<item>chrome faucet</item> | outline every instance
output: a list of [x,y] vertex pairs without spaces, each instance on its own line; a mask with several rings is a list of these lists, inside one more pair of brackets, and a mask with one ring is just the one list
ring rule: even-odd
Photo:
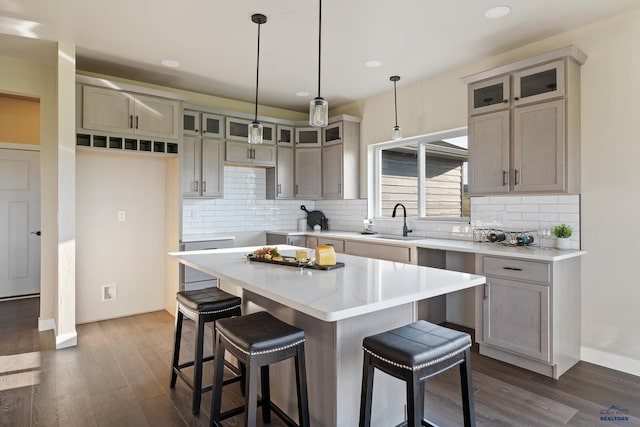
[[392,218],[396,218],[396,211],[399,205],[400,206],[401,206],[404,212],[403,236],[403,237],[407,237],[409,232],[411,232],[414,230],[408,229],[406,220],[407,216],[406,213],[406,209],[404,205],[400,203],[397,203],[394,207],[392,214]]

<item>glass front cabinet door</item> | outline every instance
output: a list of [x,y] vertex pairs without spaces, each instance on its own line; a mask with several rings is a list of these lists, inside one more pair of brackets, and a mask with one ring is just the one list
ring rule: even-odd
[[323,129],[323,145],[328,146],[340,143],[342,142],[342,122],[337,122],[339,123],[334,123],[329,125]]
[[293,147],[294,143],[294,128],[291,126],[277,125],[277,144],[280,145]]
[[526,69],[513,74],[514,82],[514,88],[513,99],[514,105],[521,105],[527,103],[537,102],[565,95],[564,60],[561,60]]
[[489,112],[507,108],[510,106],[510,76],[503,76],[496,78],[476,83],[469,86],[469,110],[470,114],[477,114]]
[[303,127],[301,128],[296,128],[295,132],[296,136],[296,147],[321,147],[321,129],[313,127]]

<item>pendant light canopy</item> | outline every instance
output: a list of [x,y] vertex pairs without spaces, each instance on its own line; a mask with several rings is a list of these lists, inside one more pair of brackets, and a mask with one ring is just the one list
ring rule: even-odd
[[319,0],[319,20],[318,53],[318,95],[314,99],[310,101],[310,106],[309,125],[315,127],[325,127],[328,123],[328,103],[325,99],[321,97],[320,85],[321,81],[321,34],[322,12],[322,0]]
[[402,129],[398,126],[397,109],[397,99],[396,82],[400,80],[400,76],[391,76],[389,81],[392,81],[394,85],[394,98],[395,120],[395,125],[392,130],[392,140],[397,140],[402,139]]
[[255,109],[254,119],[248,126],[248,144],[261,144],[263,141],[263,125],[257,120],[258,100],[259,74],[260,42],[260,29],[261,25],[267,22],[266,16],[262,14],[253,14],[251,18],[252,22],[258,24],[258,31],[256,77]]

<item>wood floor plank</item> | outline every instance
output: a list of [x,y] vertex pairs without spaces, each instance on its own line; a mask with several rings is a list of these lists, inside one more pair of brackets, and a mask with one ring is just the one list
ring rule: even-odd
[[[211,392],[203,396],[200,417],[191,414],[192,391],[180,379],[174,391],[169,389],[170,367],[173,342],[174,319],[169,313],[162,311],[104,321],[78,325],[78,346],[56,351],[53,331],[39,332],[36,325],[40,302],[36,299],[0,302],[1,331],[0,336],[0,426],[177,426],[208,426],[211,400]],[[557,380],[482,356],[475,352],[472,358],[477,427],[567,426],[572,427],[616,426],[623,427],[640,427],[640,378],[581,361]],[[442,426],[457,426],[463,423],[458,369],[453,369],[428,380],[425,397],[425,410],[429,419]],[[187,321],[184,328],[181,360],[193,359],[194,322]],[[613,404],[629,412],[629,420],[622,422],[600,421],[600,413]],[[223,407],[229,409],[242,403],[238,383],[224,388]],[[243,414],[224,421],[223,425],[229,427],[242,425]],[[209,324],[204,346],[209,355],[214,344]],[[204,368],[204,382],[211,382],[213,364],[209,361]],[[285,426],[276,416],[269,427]],[[256,426],[263,426],[259,415]],[[18,354],[14,359],[1,357]]]

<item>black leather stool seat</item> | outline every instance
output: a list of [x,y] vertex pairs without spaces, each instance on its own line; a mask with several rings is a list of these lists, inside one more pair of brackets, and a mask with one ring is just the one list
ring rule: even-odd
[[182,307],[201,314],[213,314],[236,308],[241,305],[241,298],[227,293],[217,288],[207,288],[198,290],[182,291],[177,293],[177,301]]
[[[202,289],[177,292],[176,296],[177,302],[177,307],[174,338],[174,348],[170,388],[175,388],[177,378],[180,377],[193,391],[192,411],[194,415],[199,415],[202,393],[212,390],[212,385],[202,386],[202,363],[212,360],[213,356],[204,357],[204,346],[205,324],[209,322],[215,322],[220,319],[241,315],[241,298],[227,293],[216,287]],[[182,330],[184,316],[195,321],[196,336],[193,360],[179,364]],[[182,369],[194,366],[192,378],[187,377]],[[225,384],[240,380],[240,376],[228,380]]]
[[407,394],[407,427],[435,425],[424,419],[424,382],[429,378],[457,365],[460,367],[461,387],[464,427],[475,427],[475,420],[470,358],[471,338],[468,334],[443,327],[422,320],[401,327],[364,338],[363,343],[364,355],[359,427],[370,427],[371,420],[374,368],[405,381]]
[[418,322],[368,337],[363,340],[363,346],[364,350],[379,358],[389,361],[401,368],[412,370],[419,369],[442,362],[462,352],[471,346],[471,338],[468,334],[439,326],[425,321]]
[[[309,416],[304,347],[305,337],[304,331],[281,321],[266,312],[262,311],[238,317],[222,319],[216,322],[217,337],[211,417],[211,426],[220,426],[219,421],[245,412],[244,427],[256,426],[256,408],[261,405],[263,423],[268,424],[271,420],[271,410],[289,426],[297,425],[289,416],[270,400],[269,365],[290,358],[294,358],[296,379],[299,426],[309,427]],[[242,364],[246,366],[245,379],[245,405],[221,413],[223,374],[223,363],[227,350]],[[258,374],[260,374],[260,386],[261,398],[258,402]]]
[[281,321],[276,318],[264,311],[234,318],[225,319],[217,322],[217,332],[225,337],[231,344],[244,353],[249,355],[262,354],[279,351],[294,346],[303,342],[305,338],[304,331]]

